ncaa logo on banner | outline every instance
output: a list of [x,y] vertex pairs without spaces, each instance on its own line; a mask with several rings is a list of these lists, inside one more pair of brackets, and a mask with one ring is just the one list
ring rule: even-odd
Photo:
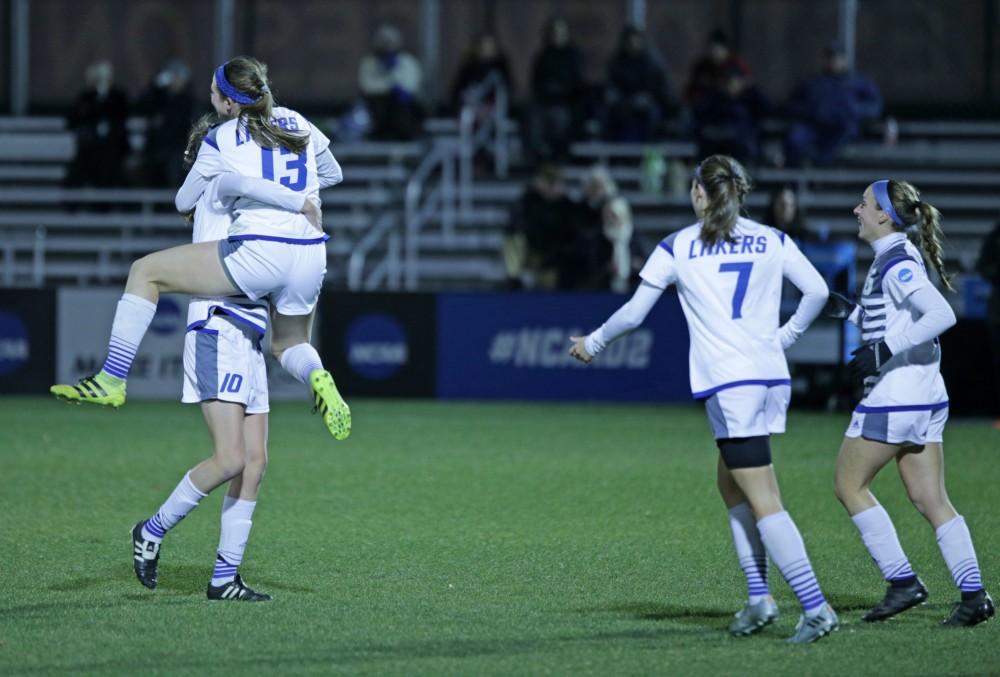
[[348,328],[345,338],[348,363],[357,374],[368,379],[383,380],[392,377],[408,362],[409,348],[407,337],[400,324],[391,316],[381,313],[374,313],[361,316]]
[[8,312],[0,311],[0,374],[7,374],[15,371],[28,361],[30,354],[30,340],[26,326],[18,317]]

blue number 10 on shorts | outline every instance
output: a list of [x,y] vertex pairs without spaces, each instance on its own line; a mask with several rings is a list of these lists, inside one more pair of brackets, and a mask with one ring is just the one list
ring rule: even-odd
[[256,333],[250,329],[246,329],[223,316],[216,315],[202,328],[189,331],[185,335],[184,358],[184,380],[182,402],[191,403],[218,400],[245,405],[247,415],[269,412],[266,366],[263,354],[259,348]]

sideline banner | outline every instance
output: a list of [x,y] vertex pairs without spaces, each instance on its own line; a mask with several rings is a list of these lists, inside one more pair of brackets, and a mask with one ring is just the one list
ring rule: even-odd
[[1,289],[0,294],[0,393],[46,393],[54,381],[52,357],[55,347],[55,323],[52,316],[55,294],[54,290],[40,289]]
[[549,400],[691,401],[688,374],[688,331],[676,293],[670,291],[664,294],[639,329],[611,344],[589,367],[568,356],[569,336],[589,333],[618,308],[628,297],[612,294],[443,294],[438,297],[438,396],[444,398],[471,398]]
[[[71,383],[100,369],[105,359],[108,340],[117,303],[121,295],[121,289],[64,288],[58,290],[57,303],[56,382]],[[134,361],[128,380],[128,397],[139,399],[180,399],[183,379],[183,347],[187,313],[187,296],[170,294],[162,296],[153,320]],[[268,354],[269,396],[272,401],[309,398],[308,388],[294,380]],[[51,304],[47,312],[51,319]]]
[[320,324],[321,355],[345,398],[357,396],[399,397],[433,397],[435,393],[435,295],[420,293],[323,293],[320,298],[323,320]]

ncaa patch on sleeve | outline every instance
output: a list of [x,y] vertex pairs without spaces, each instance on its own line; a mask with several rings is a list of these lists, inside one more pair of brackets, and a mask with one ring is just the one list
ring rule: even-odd
[[913,279],[913,271],[908,268],[903,268],[898,272],[897,276],[900,281],[904,283],[907,283]]

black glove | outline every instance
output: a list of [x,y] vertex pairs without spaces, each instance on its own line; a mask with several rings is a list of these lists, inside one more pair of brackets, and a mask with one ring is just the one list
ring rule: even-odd
[[858,381],[863,382],[865,378],[877,374],[885,363],[894,355],[883,340],[878,342],[866,344],[852,352],[853,358],[848,366],[852,377]]
[[822,314],[827,317],[837,319],[845,319],[849,317],[857,305],[844,296],[836,292],[831,291],[823,309]]

